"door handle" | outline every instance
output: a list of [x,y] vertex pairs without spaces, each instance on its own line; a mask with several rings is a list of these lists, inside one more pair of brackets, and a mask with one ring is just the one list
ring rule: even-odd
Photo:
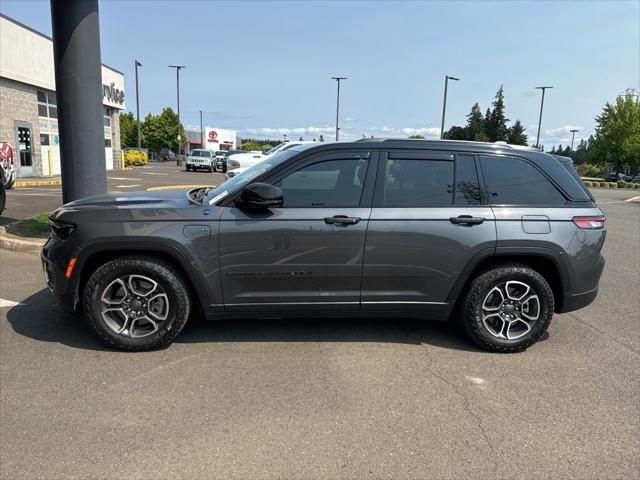
[[450,217],[450,222],[454,224],[459,224],[476,225],[481,224],[486,220],[482,217],[475,217],[468,215],[461,215],[457,217]]
[[348,217],[344,215],[338,215],[331,217],[325,217],[323,221],[327,224],[350,225],[358,224],[361,219],[360,217]]

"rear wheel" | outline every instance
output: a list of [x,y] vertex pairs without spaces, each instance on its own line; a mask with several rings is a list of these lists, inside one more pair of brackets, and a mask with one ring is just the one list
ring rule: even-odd
[[1,215],[5,207],[6,201],[6,194],[4,185],[0,181],[0,213]]
[[189,172],[191,169],[192,168],[188,165],[185,166],[185,171]]
[[549,326],[554,310],[554,298],[550,286],[543,276],[531,268],[521,264],[506,264],[483,273],[472,281],[463,300],[461,324],[469,338],[481,347],[489,351],[509,353],[523,351],[540,339]]
[[186,324],[191,308],[188,290],[182,276],[169,265],[156,259],[147,257],[120,257],[109,262],[99,268],[93,273],[84,289],[83,300],[83,308],[87,321],[103,343],[114,348],[131,351],[138,351],[158,349],[169,345]]

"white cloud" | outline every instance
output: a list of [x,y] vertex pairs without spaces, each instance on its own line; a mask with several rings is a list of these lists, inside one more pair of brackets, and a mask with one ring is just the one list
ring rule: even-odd
[[[281,139],[285,134],[290,141],[301,137],[305,140],[319,139],[322,134],[326,141],[331,141],[335,135],[335,126],[308,126],[306,127],[263,127],[239,129],[238,133],[240,137],[249,138]],[[385,137],[404,138],[414,135],[422,135],[428,139],[437,139],[440,135],[440,129],[435,127],[394,127],[390,126],[374,127],[367,127],[359,132],[352,126],[346,126],[340,128],[340,139],[344,141],[351,141],[359,139],[363,137]]]

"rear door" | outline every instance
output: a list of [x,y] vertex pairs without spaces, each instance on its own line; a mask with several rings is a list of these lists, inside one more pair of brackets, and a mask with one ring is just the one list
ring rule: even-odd
[[297,162],[285,171],[265,180],[283,188],[284,207],[261,211],[252,211],[231,206],[225,207],[220,221],[220,264],[225,308],[230,311],[306,310],[323,309],[359,310],[364,244],[373,191],[374,174],[368,179],[372,159],[368,151],[347,150],[343,152],[312,155]]
[[475,155],[415,150],[390,149],[381,152],[372,212],[369,223],[363,272],[362,310],[424,310],[447,311],[451,301],[450,294],[463,269],[473,260],[492,255],[496,241],[495,221],[491,208],[487,206],[478,179],[477,160]]

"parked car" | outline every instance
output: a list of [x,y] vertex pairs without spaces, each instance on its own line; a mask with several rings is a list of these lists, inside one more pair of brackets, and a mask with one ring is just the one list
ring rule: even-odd
[[167,152],[159,153],[156,160],[160,161],[176,161],[177,157],[175,153],[171,151],[165,151]]
[[612,172],[607,174],[606,174],[604,178],[604,181],[609,182],[616,182],[623,179],[624,175],[625,174],[614,173],[616,172]]
[[230,155],[240,154],[247,153],[242,150],[220,150],[216,152],[216,163],[215,170],[226,174],[227,168],[227,160]]
[[212,150],[200,149],[193,149],[187,157],[185,163],[185,167],[186,171],[201,169],[205,169],[212,173],[215,166],[215,154]]
[[227,162],[227,171],[236,170],[232,173],[228,172],[229,177],[240,173],[269,157],[283,151],[300,145],[311,144],[315,142],[305,141],[288,141],[277,145],[274,147],[263,152],[254,151],[238,155],[229,155]]
[[640,173],[637,173],[634,177],[633,175],[632,182],[635,183],[640,183]]
[[528,147],[452,141],[370,140],[362,142],[300,145],[286,149],[216,187],[97,196],[74,201],[56,210],[51,217],[51,235],[41,251],[47,285],[64,306],[83,313],[90,327],[106,345],[125,350],[150,350],[168,345],[179,334],[193,310],[201,311],[205,318],[346,316],[395,318],[402,317],[459,321],[467,335],[480,347],[500,353],[524,350],[543,336],[554,313],[570,312],[590,304],[596,297],[604,263],[601,253],[606,234],[604,215],[572,167],[571,159],[553,156]]
[[17,177],[17,171],[14,158],[13,149],[9,143],[5,142],[0,142],[0,170],[2,170],[1,174],[3,177],[2,183],[7,190],[12,188]]

